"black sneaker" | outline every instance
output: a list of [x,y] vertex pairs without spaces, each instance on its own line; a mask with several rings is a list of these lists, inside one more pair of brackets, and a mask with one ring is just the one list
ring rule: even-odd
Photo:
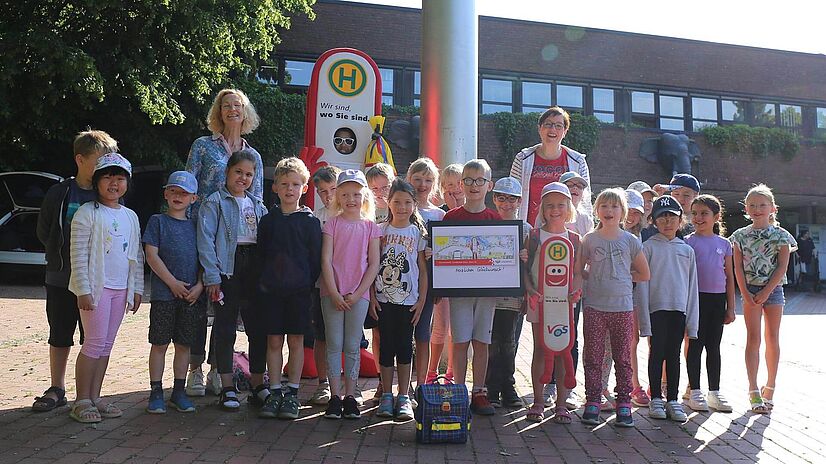
[[358,419],[361,417],[357,402],[355,398],[351,395],[345,398],[343,402],[343,414],[344,418],[349,419]]
[[281,394],[280,389],[276,392],[271,392],[266,401],[259,411],[258,416],[262,418],[274,418],[278,416],[281,406],[283,397]]
[[247,400],[249,404],[255,407],[260,407],[264,406],[270,394],[269,385],[263,384],[255,388],[253,392],[247,396]]
[[512,386],[504,389],[502,393],[502,404],[507,407],[523,407],[524,403],[521,398]]
[[333,395],[330,399],[327,406],[324,417],[330,419],[341,419],[342,415],[342,402],[339,396]]

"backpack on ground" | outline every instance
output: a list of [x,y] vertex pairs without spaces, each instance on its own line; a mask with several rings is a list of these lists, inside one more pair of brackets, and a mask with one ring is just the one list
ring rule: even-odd
[[[414,412],[414,416],[416,423],[416,440],[420,443],[466,443],[471,423],[470,403],[466,386],[449,383],[441,376],[432,383],[419,385],[416,390],[416,398],[418,405]],[[446,381],[438,383],[440,378]]]

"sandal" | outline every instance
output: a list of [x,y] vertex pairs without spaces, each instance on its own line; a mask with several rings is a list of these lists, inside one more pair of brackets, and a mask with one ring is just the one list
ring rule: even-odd
[[769,414],[770,410],[766,405],[763,399],[760,394],[760,390],[753,390],[749,392],[749,399],[752,412],[758,414]]
[[[32,406],[32,410],[36,412],[45,412],[53,410],[57,407],[66,405],[67,401],[65,397],[65,389],[55,386],[51,386],[39,397],[35,397],[35,400]],[[54,399],[47,396],[51,393],[55,395],[56,399]]]
[[551,420],[557,424],[572,424],[572,417],[570,413],[567,408],[563,405],[564,406],[558,407],[554,410],[554,415]]
[[[763,402],[770,412],[774,406],[773,399],[774,391],[774,387],[763,386],[760,391],[760,395],[762,398]],[[766,390],[770,391],[772,395],[772,398],[766,398],[764,391]]]
[[108,403],[101,406],[101,399],[99,399],[94,403],[98,408],[101,418],[117,418],[123,416],[123,411],[112,403]]
[[544,421],[544,406],[540,403],[535,403],[527,410],[526,419],[527,421],[532,422],[538,423]]
[[83,400],[76,400],[69,414],[71,418],[80,423],[99,423],[102,419],[100,413],[97,408],[91,400],[87,399]]

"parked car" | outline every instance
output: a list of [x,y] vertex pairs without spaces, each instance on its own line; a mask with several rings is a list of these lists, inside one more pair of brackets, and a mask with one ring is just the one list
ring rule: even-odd
[[0,266],[27,270],[44,271],[45,263],[45,248],[37,238],[36,231],[39,210],[44,197],[49,188],[63,180],[60,176],[44,172],[29,171],[0,173]]

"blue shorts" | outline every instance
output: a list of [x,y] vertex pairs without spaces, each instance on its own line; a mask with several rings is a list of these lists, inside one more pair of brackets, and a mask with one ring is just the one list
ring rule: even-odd
[[432,331],[432,321],[434,305],[434,299],[430,294],[429,290],[419,319],[414,329],[414,338],[416,342],[430,342]]
[[[762,305],[785,305],[785,299],[783,287],[782,285],[777,285],[771,293],[768,298]],[[747,288],[749,292],[753,295],[762,290],[766,286],[762,286],[747,284]]]

